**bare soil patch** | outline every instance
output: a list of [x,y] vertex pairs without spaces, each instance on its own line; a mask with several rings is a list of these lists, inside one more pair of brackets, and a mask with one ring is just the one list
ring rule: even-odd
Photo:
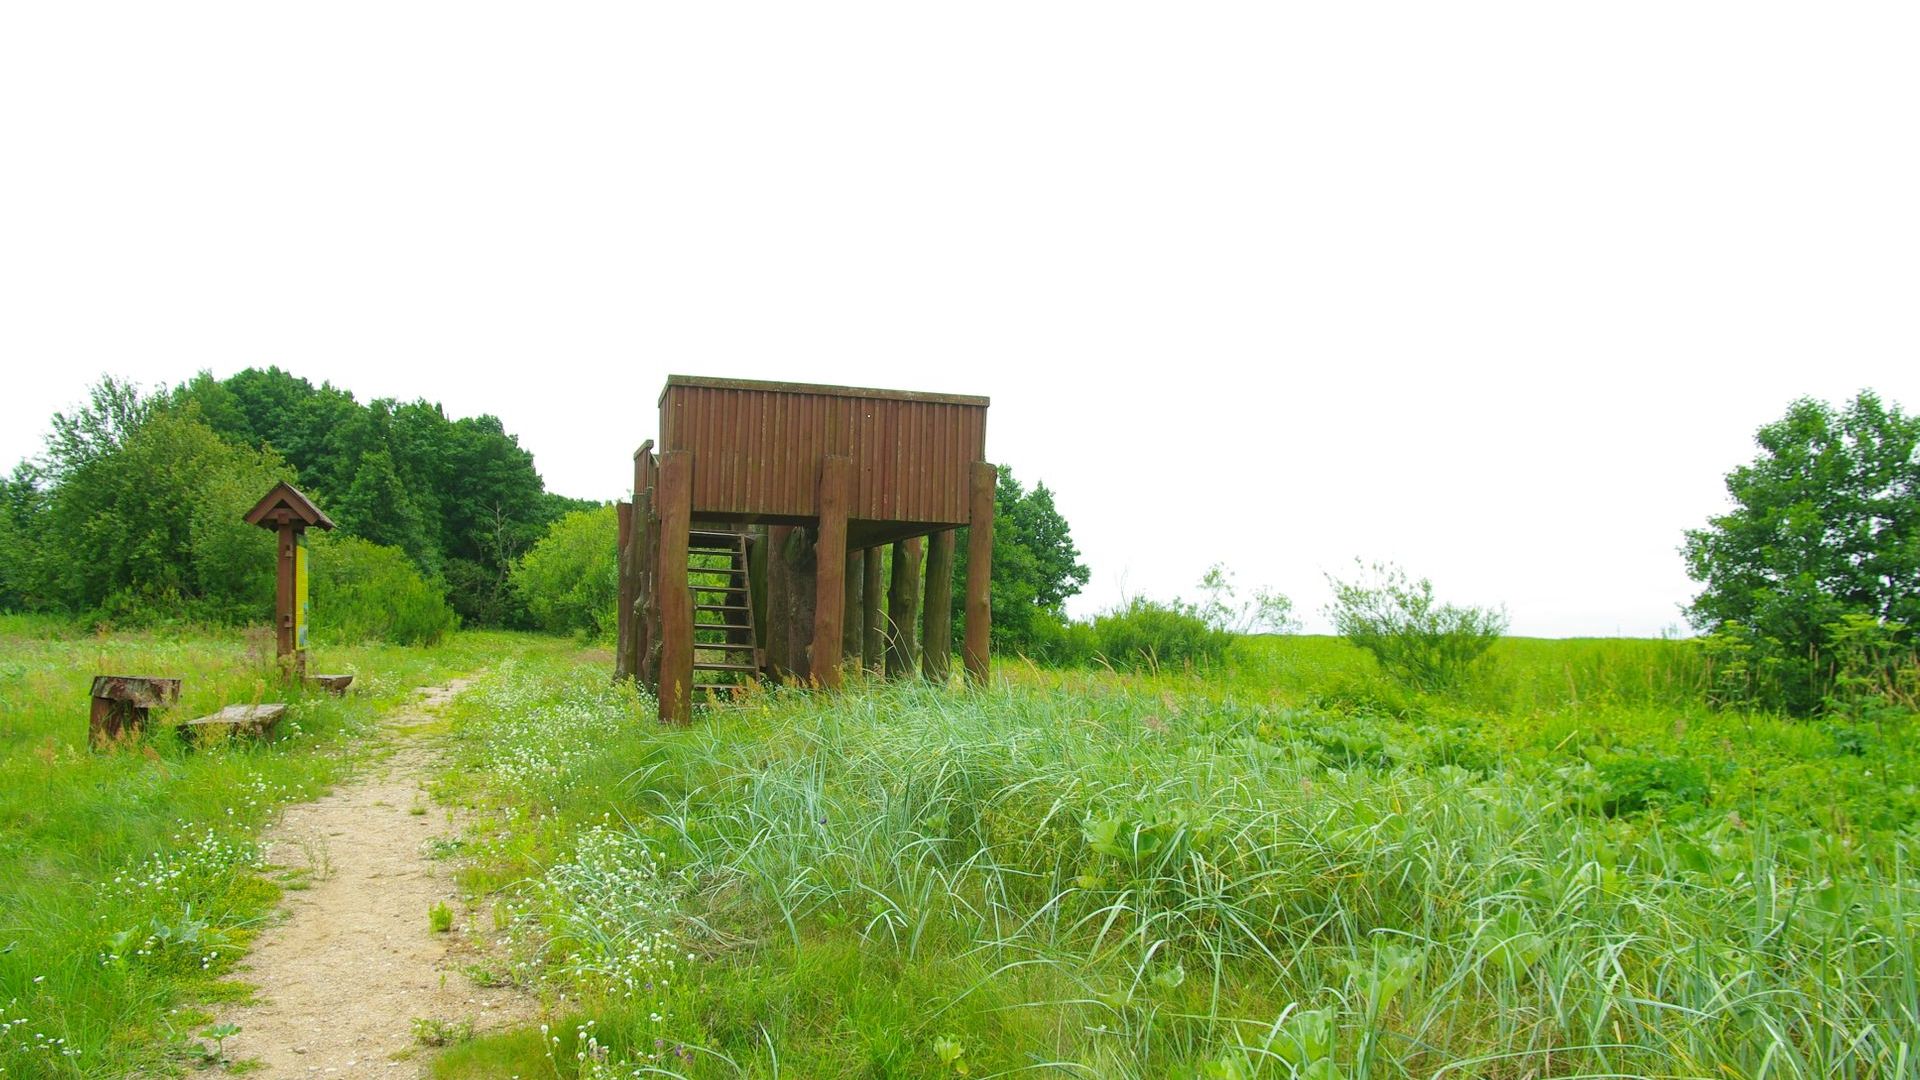
[[[531,1020],[538,1008],[533,997],[511,987],[478,987],[465,972],[485,957],[487,920],[470,918],[459,898],[450,861],[433,858],[433,847],[458,837],[458,821],[428,799],[426,785],[440,756],[432,740],[414,729],[431,722],[435,710],[465,689],[468,679],[423,691],[418,702],[384,717],[381,736],[393,752],[327,797],[289,807],[265,838],[270,863],[306,870],[307,888],[288,889],[284,902],[285,920],[262,932],[238,976],[258,986],[255,1003],[224,1009],[219,1020],[241,1028],[224,1046],[231,1061],[258,1060],[263,1076],[414,1077],[424,1075],[431,1057],[415,1034],[415,1020],[484,1032]],[[431,930],[428,911],[442,902],[455,913],[450,932]]]

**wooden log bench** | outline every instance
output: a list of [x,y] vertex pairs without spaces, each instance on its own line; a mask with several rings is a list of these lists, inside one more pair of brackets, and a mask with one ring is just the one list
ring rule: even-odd
[[288,709],[284,703],[248,705],[230,705],[213,714],[185,721],[176,726],[181,738],[197,744],[228,737],[263,737],[269,734]]
[[176,677],[105,675],[93,677],[91,692],[92,698],[88,740],[94,749],[106,749],[137,738],[147,722],[151,708],[162,708],[175,704],[179,698],[182,680]]

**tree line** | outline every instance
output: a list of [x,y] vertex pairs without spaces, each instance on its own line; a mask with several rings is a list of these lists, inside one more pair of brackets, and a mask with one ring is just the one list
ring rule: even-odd
[[[594,504],[548,492],[527,452],[494,416],[451,419],[437,402],[359,401],[348,391],[272,368],[245,370],[222,381],[204,372],[185,383],[148,392],[110,377],[93,386],[84,405],[53,416],[46,451],[0,480],[0,609],[61,612],[121,624],[173,619],[233,623],[255,618],[272,599],[271,539],[239,518],[275,481],[290,480],[315,499],[339,525],[339,538],[402,553],[404,565],[383,561],[383,575],[411,569],[469,626],[528,626],[527,610],[509,583],[514,562],[563,514]],[[351,545],[358,559],[379,558]]]

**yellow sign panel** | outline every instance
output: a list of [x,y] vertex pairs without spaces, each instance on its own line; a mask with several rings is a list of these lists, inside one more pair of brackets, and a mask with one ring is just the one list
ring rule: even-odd
[[302,531],[296,534],[294,572],[294,640],[296,649],[303,650],[307,647],[308,639],[309,578],[308,571],[308,546],[306,534]]

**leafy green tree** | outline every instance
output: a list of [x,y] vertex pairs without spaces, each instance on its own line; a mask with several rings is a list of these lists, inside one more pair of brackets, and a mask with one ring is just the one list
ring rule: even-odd
[[450,598],[465,622],[482,626],[521,622],[526,611],[508,582],[514,562],[564,513],[594,504],[548,494],[529,454],[493,415],[450,420],[438,403],[376,399],[363,405],[349,393],[326,384],[318,386],[277,368],[245,370],[221,382],[203,374],[174,392],[174,402],[194,401],[209,424],[232,442],[282,453],[298,472],[304,489],[332,512],[344,532],[403,548],[428,575],[443,573],[451,588]]
[[47,601],[41,592],[39,562],[47,499],[40,470],[30,463],[22,462],[10,477],[0,477],[0,610],[30,610],[46,607]]
[[596,639],[610,636],[616,627],[618,586],[616,552],[619,535],[615,507],[605,505],[565,515],[522,557],[511,573],[512,584],[538,626],[556,632],[577,632]]
[[1336,599],[1326,610],[1339,633],[1374,655],[1383,670],[1408,686],[1430,691],[1446,691],[1462,683],[1482,656],[1496,643],[1509,625],[1504,608],[1461,606],[1437,601],[1430,579],[1411,580],[1403,569],[1385,562],[1362,566],[1362,575],[1350,581],[1327,575]]
[[1690,576],[1703,586],[1686,610],[1694,627],[1715,634],[1711,649],[1737,667],[1737,681],[1719,680],[1723,695],[1804,715],[1818,710],[1831,694],[1837,672],[1836,633],[1857,640],[1862,617],[1883,628],[1889,656],[1912,653],[1920,615],[1920,421],[1864,390],[1842,410],[1810,398],[1794,402],[1783,417],[1758,429],[1759,456],[1727,474],[1726,487],[1735,507],[1687,534],[1682,550]]
[[424,578],[403,550],[346,535],[310,533],[312,627],[315,639],[339,644],[377,639],[402,644],[434,644],[456,627],[459,621],[446,601],[443,588]]
[[330,515],[346,533],[374,543],[398,548],[412,555],[417,562],[430,569],[437,563],[438,547],[416,507],[407,485],[401,480],[390,455],[383,448],[362,453],[354,478],[344,493],[334,501]]
[[[1042,482],[1027,490],[1014,476],[1011,467],[1001,465],[996,486],[993,558],[991,585],[992,646],[996,651],[1031,652],[1045,640],[1052,641],[1064,619],[1064,603],[1086,584],[1091,576],[1072,540],[1069,524],[1056,506],[1052,491]],[[954,586],[955,642],[964,640],[964,573],[956,573]],[[957,544],[956,567],[966,566],[968,539],[964,530]]]
[[240,519],[262,492],[293,474],[276,456],[228,444],[198,419],[195,409],[157,410],[111,431],[111,437],[79,440],[85,449],[76,455],[57,443],[49,455],[64,458],[62,476],[47,498],[38,586],[46,596],[72,611],[91,611],[113,618],[187,617],[220,620],[251,618],[271,608],[274,572],[271,537]]

